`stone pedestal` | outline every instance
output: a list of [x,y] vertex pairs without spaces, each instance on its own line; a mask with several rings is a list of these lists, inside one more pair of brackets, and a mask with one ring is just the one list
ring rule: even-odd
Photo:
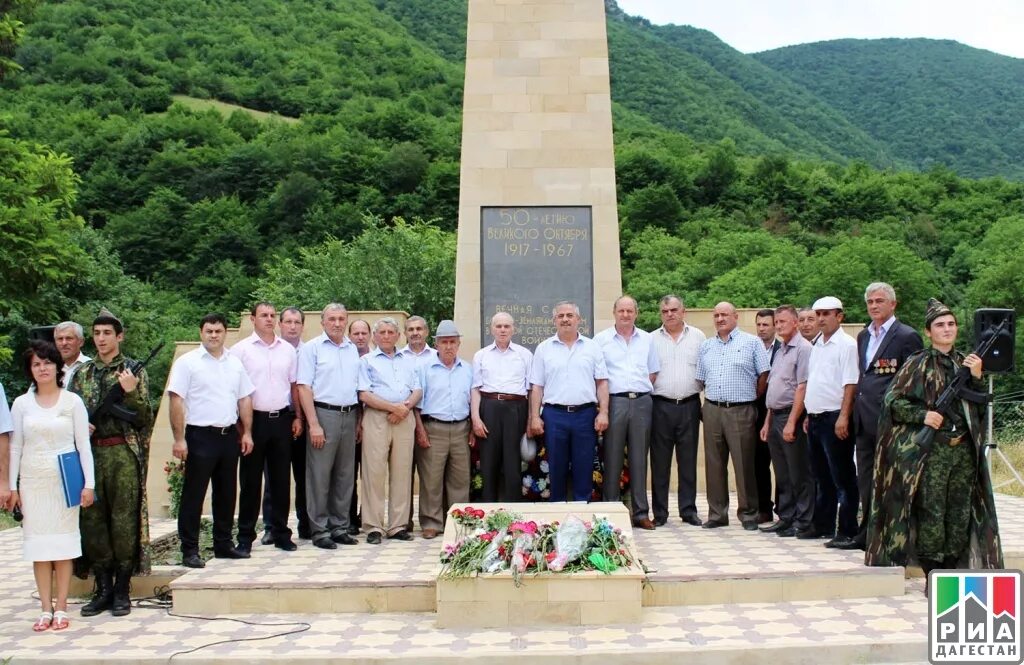
[[[512,626],[578,625],[635,623],[640,620],[643,581],[645,576],[639,563],[627,569],[619,569],[607,574],[597,571],[574,573],[545,573],[524,575],[518,588],[509,571],[454,579],[438,578],[436,588],[437,626],[442,627],[502,628]],[[589,522],[595,515],[604,516],[626,534],[636,562],[638,555],[633,539],[629,512],[621,502],[580,503],[472,504],[488,513],[501,508],[523,515],[524,519],[550,523],[574,515]],[[454,543],[457,537],[454,520],[450,518],[446,525],[444,544]]]
[[589,335],[612,324],[612,303],[621,293],[620,263],[607,40],[603,0],[469,0],[463,124],[455,320],[463,334],[462,353],[466,358],[488,340],[485,331],[490,317],[498,310],[510,311],[517,321],[521,341],[530,347],[553,333],[551,305],[562,299],[576,300],[584,316],[583,333]]

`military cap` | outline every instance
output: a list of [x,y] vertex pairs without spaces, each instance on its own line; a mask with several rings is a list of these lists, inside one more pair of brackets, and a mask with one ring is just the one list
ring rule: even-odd
[[108,309],[104,305],[100,310],[96,318],[99,319],[104,318],[108,319],[112,319],[118,322],[118,324],[123,325],[120,319],[116,316]]
[[952,315],[956,318],[951,309],[935,298],[930,298],[926,310],[925,320],[926,328],[930,328],[931,324],[939,317],[947,315]]

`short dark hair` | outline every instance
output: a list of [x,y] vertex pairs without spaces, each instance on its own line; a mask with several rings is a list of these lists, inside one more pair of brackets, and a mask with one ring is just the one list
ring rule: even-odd
[[279,316],[279,320],[283,320],[284,315],[290,312],[297,313],[300,317],[300,321],[304,324],[305,315],[303,311],[297,307],[293,306],[289,306],[282,310]]
[[768,317],[772,318],[774,321],[775,310],[769,308],[765,308],[758,311],[755,318]]
[[121,321],[113,316],[102,315],[95,318],[92,323],[92,327],[94,328],[99,325],[109,325],[113,327],[115,333],[119,335],[123,333],[123,325]]
[[58,386],[62,383],[64,374],[63,365],[63,360],[55,345],[47,341],[41,340],[32,340],[22,356],[22,367],[25,374],[34,387],[38,387],[31,371],[32,360],[35,357],[52,362],[57,366],[57,373],[56,378]]
[[267,301],[261,301],[254,304],[250,312],[251,316],[256,316],[257,312],[260,307],[268,307],[272,309],[272,310],[276,310],[275,306],[271,303]]
[[209,313],[201,319],[199,327],[201,331],[206,324],[221,324],[226,330],[227,326],[227,321],[225,316],[220,313]]

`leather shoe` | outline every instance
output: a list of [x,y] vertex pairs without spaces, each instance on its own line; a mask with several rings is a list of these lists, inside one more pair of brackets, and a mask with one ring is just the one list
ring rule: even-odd
[[359,526],[353,524],[348,527],[347,531],[348,535],[353,536],[360,534],[360,530]]
[[373,544],[377,545],[381,544],[382,540],[381,533],[377,531],[373,531],[367,535],[366,542],[369,544]]
[[322,537],[313,541],[314,546],[324,549],[332,550],[337,549],[337,546],[330,538]]
[[798,539],[806,540],[813,539],[817,539],[819,536],[818,532],[814,527],[810,527],[799,531],[794,535]]
[[865,545],[859,541],[855,538],[849,538],[847,542],[837,543],[834,547],[835,549],[846,550],[861,550],[865,549]]
[[716,521],[707,521],[702,524],[702,528],[706,529],[710,529],[722,527],[727,526],[727,523],[720,522]]
[[345,545],[357,545],[358,541],[347,533],[339,533],[339,534],[332,536],[331,539],[334,543]]
[[437,537],[438,533],[436,529],[427,528],[422,530],[422,538],[427,539],[433,539]]
[[412,535],[406,530],[401,530],[393,534],[388,536],[388,540],[389,539],[404,541],[410,541],[414,539]]
[[231,548],[231,549],[219,551],[220,552],[215,551],[214,557],[220,559],[247,559],[251,558],[251,554],[238,548]]
[[667,521],[667,518],[659,517],[657,517],[653,520],[656,527],[660,527],[666,525]]
[[251,555],[252,545],[251,543],[245,543],[239,542],[235,548],[239,552],[249,555]]
[[775,531],[775,534],[780,537],[793,537],[797,534],[797,530],[791,526],[786,527],[786,528]]
[[656,528],[654,523],[650,519],[645,517],[639,520],[633,520],[633,527],[642,529],[647,530],[653,530]]
[[269,531],[265,531],[260,541],[261,545],[267,546],[273,544],[274,540],[272,535]]
[[773,533],[788,528],[791,524],[780,519],[767,526],[763,526],[759,527],[759,530],[766,533]]
[[284,551],[288,551],[289,552],[297,550],[297,546],[290,538],[284,538],[286,539],[279,540],[274,543],[275,547]]
[[191,554],[183,556],[182,565],[191,568],[200,569],[205,567],[205,562],[200,558],[198,554]]
[[683,516],[682,521],[687,524],[695,526],[702,526],[703,522],[699,516],[693,515]]
[[742,523],[743,529],[749,531],[758,531],[758,524],[756,520],[751,520]]
[[856,546],[855,542],[852,538],[845,536],[837,535],[837,536],[823,544],[826,548],[839,549],[854,549]]

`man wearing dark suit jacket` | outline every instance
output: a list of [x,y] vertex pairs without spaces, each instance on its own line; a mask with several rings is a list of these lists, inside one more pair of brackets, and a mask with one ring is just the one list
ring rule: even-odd
[[875,282],[866,287],[865,300],[871,323],[857,335],[859,376],[854,411],[854,418],[857,435],[855,445],[859,491],[861,499],[862,515],[859,531],[852,547],[864,548],[867,520],[870,512],[877,427],[882,400],[895,374],[909,356],[923,348],[921,336],[911,327],[897,320],[895,314],[897,302],[893,286],[883,282]]

